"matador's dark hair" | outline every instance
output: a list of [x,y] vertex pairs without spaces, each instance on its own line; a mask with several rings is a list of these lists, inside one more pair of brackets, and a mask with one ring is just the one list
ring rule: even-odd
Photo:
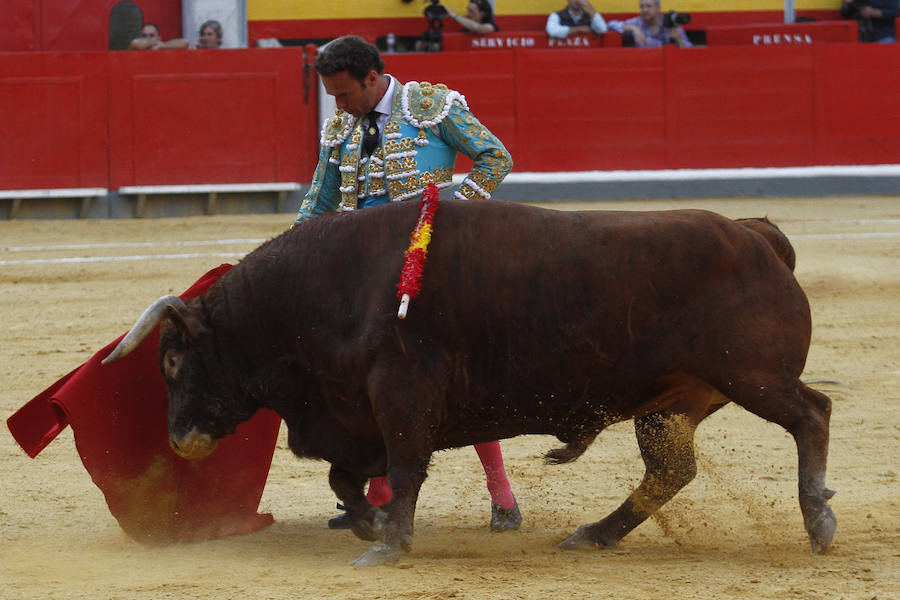
[[376,47],[358,36],[348,35],[339,38],[329,43],[317,57],[314,64],[315,69],[321,75],[330,76],[346,70],[353,78],[362,83],[369,72],[374,70],[379,74],[383,74],[385,65]]

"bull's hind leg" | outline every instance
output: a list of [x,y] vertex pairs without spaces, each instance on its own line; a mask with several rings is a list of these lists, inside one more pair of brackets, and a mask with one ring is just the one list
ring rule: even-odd
[[616,546],[622,538],[653,514],[694,478],[697,470],[693,446],[694,432],[699,422],[727,402],[706,384],[686,376],[665,393],[653,399],[651,406],[665,406],[661,410],[635,419],[636,436],[645,466],[645,473],[642,481],[621,506],[599,522],[582,526],[571,536],[558,545],[562,548],[570,550]]
[[696,425],[683,413],[660,412],[636,419],[635,424],[638,442],[646,468],[643,480],[624,503],[612,513],[597,523],[582,526],[570,537],[558,545],[562,548],[570,550],[598,547],[614,547],[626,535],[649,517],[693,479],[696,473],[696,465],[693,447],[693,436]]
[[786,385],[781,385],[761,379],[752,379],[753,384],[729,394],[732,399],[746,409],[769,421],[781,425],[794,437],[798,452],[798,472],[799,502],[813,552],[825,553],[831,545],[836,528],[836,519],[827,502],[835,493],[825,486],[831,405],[831,401],[826,395],[807,386],[798,380]]

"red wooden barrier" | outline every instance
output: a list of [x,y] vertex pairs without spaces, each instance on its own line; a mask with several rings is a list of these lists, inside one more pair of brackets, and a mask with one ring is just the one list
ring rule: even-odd
[[227,50],[212,52],[176,51],[110,53],[109,95],[110,99],[110,182],[112,188],[135,185],[152,185],[297,181],[310,175],[309,163],[316,163],[318,133],[302,116],[307,108],[302,105],[302,49],[279,49]]
[[0,51],[28,51],[40,49],[40,0],[7,0],[4,10],[6,11],[4,24],[0,29]]
[[[402,80],[442,82],[462,92],[476,115],[503,140],[515,158],[515,171],[548,171],[877,164],[900,163],[900,82],[888,74],[900,71],[900,53],[895,45],[859,44],[814,44],[797,46],[575,50],[557,49],[386,55],[387,70]],[[62,188],[310,181],[317,157],[316,100],[313,71],[304,69],[301,48],[205,52],[33,53],[0,54],[0,127],[11,142],[0,147],[0,189]],[[460,160],[456,170],[467,171],[470,163]]]
[[65,53],[53,54],[31,53],[0,54],[0,130],[5,141],[0,145],[0,189],[107,187],[108,178],[106,53]]
[[813,51],[810,45],[798,47],[764,47],[756,48],[726,47],[715,49],[696,49],[686,52],[667,47],[664,53],[667,154],[664,166],[670,168],[732,167],[739,166],[754,167],[814,164],[815,134],[815,105],[812,75],[813,69]]
[[858,38],[858,25],[856,21],[844,20],[840,21],[813,22],[788,24],[782,23],[766,23],[706,27],[706,46],[739,45],[787,45],[810,44],[814,42],[856,42]]
[[900,80],[891,74],[900,73],[900,53],[896,44],[857,44],[836,46],[824,45],[815,47],[814,93],[815,97],[814,113],[817,125],[815,144],[818,153],[814,164],[900,164]]
[[560,50],[517,52],[516,103],[517,131],[520,152],[513,154],[518,171],[569,171],[603,169],[646,169],[661,168],[665,165],[666,136],[662,54],[659,50],[608,49],[600,51]]

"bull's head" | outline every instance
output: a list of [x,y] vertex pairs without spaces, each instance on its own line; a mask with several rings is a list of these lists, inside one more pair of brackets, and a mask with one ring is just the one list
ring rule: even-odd
[[128,333],[102,363],[107,364],[123,357],[140,344],[159,323],[161,328],[158,352],[159,363],[169,391],[168,425],[170,446],[180,456],[190,459],[200,459],[212,453],[219,439],[234,431],[237,425],[252,416],[253,411],[237,400],[227,384],[230,378],[221,360],[222,353],[216,348],[215,336],[203,314],[199,300],[187,305],[177,296],[171,295],[160,298],[148,307]]

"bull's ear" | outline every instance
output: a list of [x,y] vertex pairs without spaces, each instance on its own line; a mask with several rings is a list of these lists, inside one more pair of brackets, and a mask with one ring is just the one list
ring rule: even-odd
[[189,341],[194,341],[204,334],[209,332],[209,329],[195,311],[178,307],[169,304],[166,309],[166,318],[170,320],[181,333],[184,338]]

